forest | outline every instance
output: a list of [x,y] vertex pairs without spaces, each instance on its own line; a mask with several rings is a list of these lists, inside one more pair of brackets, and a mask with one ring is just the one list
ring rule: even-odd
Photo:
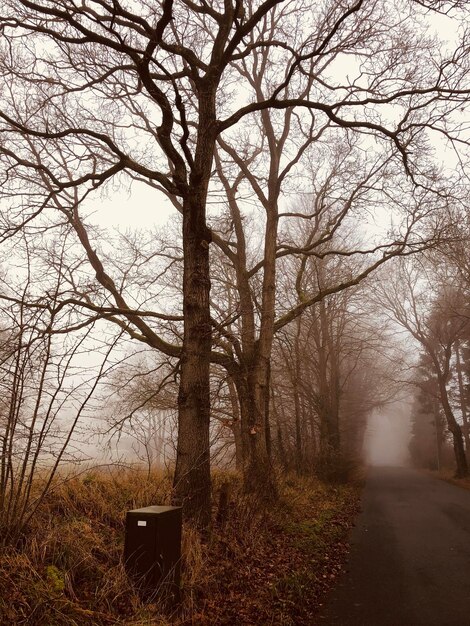
[[[364,446],[371,417],[400,401],[409,407],[410,436],[405,446],[412,467],[451,474],[465,483],[470,464],[470,237],[468,168],[470,79],[469,8],[463,0],[4,0],[0,4],[0,370],[0,580],[7,592],[0,600],[0,624],[313,624],[325,594],[342,571],[364,476]],[[160,588],[149,601],[127,579],[122,560],[125,511],[163,503],[183,507],[182,590],[176,607]]]

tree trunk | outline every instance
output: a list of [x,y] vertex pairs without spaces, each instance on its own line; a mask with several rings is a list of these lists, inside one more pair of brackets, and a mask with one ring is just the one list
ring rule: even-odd
[[302,427],[302,419],[300,401],[300,382],[301,378],[300,355],[300,344],[301,322],[301,318],[300,315],[297,319],[297,325],[294,348],[294,375],[291,379],[292,386],[292,390],[294,397],[295,425],[296,465],[296,471],[298,475],[302,474],[304,470],[303,448]]
[[470,436],[469,427],[465,394],[460,356],[460,343],[458,340],[455,347],[456,355],[456,366],[459,390],[459,398],[463,424],[463,431],[467,461],[467,464],[470,458]]
[[314,411],[312,406],[311,408],[310,406],[309,413],[310,439],[308,448],[309,450],[309,464],[311,469],[314,469],[315,462],[318,456],[318,442],[317,437],[318,431],[318,427],[316,421],[317,415]]
[[241,471],[243,467],[243,448],[239,401],[237,391],[235,384],[230,374],[227,378],[227,384],[229,392],[232,410],[232,422],[233,420],[232,430],[234,438],[235,450],[235,457],[236,469]]
[[457,468],[456,473],[456,478],[463,478],[468,476],[469,474],[462,433],[460,426],[456,420],[449,402],[445,381],[439,375],[438,379],[441,402],[444,412],[449,430],[452,434],[453,438],[453,445]]
[[271,382],[271,390],[270,397],[273,398],[273,414],[276,426],[276,458],[278,463],[282,466],[285,471],[287,471],[289,467],[288,456],[285,446],[284,441],[284,437],[279,414],[278,403],[274,396],[274,393]]
[[339,382],[338,345],[334,340],[330,326],[332,321],[328,315],[327,308],[325,301],[321,301],[319,304],[322,334],[323,341],[326,348],[325,366],[327,379],[324,393],[328,400],[327,404],[328,408],[327,413],[327,430],[328,446],[335,457],[339,457],[341,450],[339,419],[339,403],[340,387]]
[[[243,453],[243,470],[245,490],[250,493],[255,493],[263,499],[272,500],[277,496],[277,489],[267,443],[265,418],[266,400],[265,394],[266,386],[254,379],[262,374],[259,367],[248,368],[245,375],[240,373],[235,380],[239,397],[242,429]],[[268,384],[267,378],[262,378],[264,382]]]
[[295,445],[296,451],[295,455],[296,461],[296,471],[298,475],[302,474],[304,470],[303,449],[301,422],[300,400],[299,398],[298,389],[295,385],[293,388],[294,399],[295,421]]
[[466,478],[469,474],[467,461],[465,453],[465,449],[463,444],[463,440],[461,430],[459,425],[457,423],[457,427],[453,432],[452,430],[454,452],[457,464],[457,470],[455,476],[457,478]]
[[206,205],[209,182],[211,177],[216,135],[214,121],[216,117],[215,97],[218,77],[200,80],[198,86],[199,120],[195,153],[188,186],[185,190],[183,204],[183,302],[184,332],[180,366],[180,384],[178,398],[178,432],[177,455],[174,482],[174,499],[183,505],[184,514],[200,528],[209,528],[211,518],[210,433],[210,361],[212,342],[210,308],[210,281],[209,248],[212,237],[206,223]]
[[272,462],[272,447],[271,436],[270,413],[270,400],[271,378],[271,361],[269,360],[267,364],[266,380],[264,392],[264,414],[265,436],[265,441],[266,449],[269,461]]
[[184,339],[180,364],[181,370],[178,403],[179,414],[178,429],[177,455],[174,482],[174,499],[177,504],[182,504],[185,515],[201,527],[210,525],[211,501],[210,453],[209,435],[210,413],[209,373],[211,342],[211,328],[209,304],[210,281],[209,276],[209,249],[210,235],[205,223],[205,205],[193,198],[190,205],[185,209],[183,215],[183,241],[184,263],[183,288]]
[[442,463],[442,451],[443,433],[443,429],[441,423],[440,416],[439,403],[436,397],[433,401],[433,414],[434,422],[436,433],[436,457],[437,471],[440,471]]
[[318,413],[320,421],[320,454],[318,462],[318,469],[321,476],[329,480],[335,461],[335,452],[339,445],[339,437],[336,432],[335,421],[330,401],[332,392],[330,386],[329,357],[328,351],[326,317],[325,318],[324,303],[320,301],[319,306],[319,316],[318,323],[314,329],[315,344],[317,352],[318,364],[317,382],[318,386]]
[[277,206],[275,203],[267,208],[267,218],[264,243],[264,270],[262,292],[262,309],[259,338],[256,347],[253,360],[253,367],[248,369],[248,376],[247,380],[252,401],[247,417],[247,423],[249,438],[249,459],[245,469],[245,486],[248,491],[257,492],[260,497],[267,499],[275,499],[277,495],[277,486],[270,458],[269,413],[270,364],[274,331],[276,255],[278,216],[277,211]]

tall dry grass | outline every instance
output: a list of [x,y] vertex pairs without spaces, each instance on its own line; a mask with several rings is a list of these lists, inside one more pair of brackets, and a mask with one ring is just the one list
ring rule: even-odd
[[127,577],[122,564],[125,514],[127,510],[156,503],[169,504],[171,486],[169,478],[155,471],[149,478],[144,472],[120,469],[107,471],[90,471],[66,480],[59,477],[17,545],[4,548],[0,555],[0,579],[2,583],[2,593],[0,597],[0,621],[1,625],[56,626],[150,623],[169,623],[166,616],[159,616],[154,606],[150,609],[143,603]]
[[[302,520],[306,513],[311,517],[328,506],[332,515],[345,504],[332,488],[324,486],[316,480],[291,477],[281,483],[281,500],[271,509],[242,493],[239,477],[235,474],[217,473],[213,476],[214,491],[213,532],[204,542],[190,526],[183,527],[181,604],[174,610],[166,600],[164,586],[150,601],[142,599],[126,575],[122,561],[126,511],[154,504],[170,504],[171,484],[169,477],[159,472],[148,473],[133,470],[111,469],[109,471],[91,470],[66,480],[58,478],[38,512],[16,546],[3,547],[0,552],[0,626],[167,626],[232,624],[234,619],[240,624],[255,624],[257,613],[269,620],[277,615],[282,623],[302,623],[283,619],[289,612],[279,601],[279,581],[285,575],[286,561],[292,558],[303,566],[302,554],[290,548],[298,539],[292,535],[292,520]],[[277,602],[281,609],[274,611],[272,602]]]

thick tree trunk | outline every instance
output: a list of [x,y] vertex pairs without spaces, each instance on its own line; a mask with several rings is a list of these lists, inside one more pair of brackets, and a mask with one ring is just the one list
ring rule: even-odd
[[269,382],[264,378],[265,386],[253,378],[263,374],[256,368],[249,368],[245,375],[239,374],[236,379],[236,384],[239,397],[242,429],[243,455],[243,473],[245,490],[250,493],[255,493],[263,499],[272,500],[277,496],[277,488],[267,444],[265,417],[266,419],[265,406],[266,399],[264,394]]
[[[270,376],[270,363],[274,331],[276,288],[276,257],[278,218],[277,202],[279,195],[279,166],[285,140],[277,142],[268,110],[261,113],[270,149],[270,167],[267,196],[264,189],[258,193],[258,198],[266,211],[266,226],[264,239],[263,278],[260,312],[256,311],[248,267],[246,242],[243,222],[237,201],[235,190],[222,175],[221,179],[228,193],[229,205],[237,240],[236,264],[237,284],[240,299],[242,363],[236,384],[240,400],[242,428],[244,481],[246,489],[263,497],[271,497],[277,495],[276,482],[271,462],[271,440],[269,416]],[[259,336],[256,341],[256,318],[259,312],[260,320]],[[259,98],[265,100],[259,84]],[[235,152],[234,159],[238,160]]]
[[189,207],[184,210],[183,219],[183,242],[184,260],[183,293],[184,332],[178,405],[179,412],[177,454],[174,483],[174,501],[183,505],[185,515],[201,526],[208,526],[210,522],[211,500],[210,453],[209,435],[210,415],[209,370],[211,343],[211,328],[209,302],[210,281],[209,276],[209,250],[210,236],[205,224],[205,207],[193,199]]
[[210,281],[209,248],[211,241],[211,234],[206,224],[206,203],[215,146],[215,130],[214,121],[216,117],[215,97],[217,85],[217,76],[199,81],[198,88],[199,120],[195,153],[188,186],[185,190],[183,205],[183,299],[184,333],[180,365],[180,383],[178,399],[178,432],[177,455],[174,480],[174,499],[183,505],[184,515],[201,528],[209,528],[211,519],[210,432],[210,359],[212,343],[210,309]]
[[270,456],[269,409],[270,363],[274,333],[275,289],[276,261],[277,227],[278,223],[277,206],[273,205],[267,208],[267,219],[264,246],[264,270],[262,292],[262,311],[259,338],[256,344],[252,366],[247,369],[247,380],[251,404],[247,417],[247,424],[249,444],[248,449],[249,458],[244,473],[246,490],[255,492],[260,496],[266,499],[275,499],[277,495],[277,487]]

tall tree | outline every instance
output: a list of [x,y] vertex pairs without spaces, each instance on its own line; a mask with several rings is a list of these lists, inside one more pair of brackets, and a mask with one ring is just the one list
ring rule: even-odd
[[412,462],[416,467],[441,470],[442,464],[442,453],[445,440],[445,422],[439,400],[440,395],[432,363],[427,353],[423,352],[420,357],[417,374],[412,381],[416,387],[411,418],[412,434],[409,447]]
[[467,332],[470,319],[467,311],[468,305],[462,298],[462,294],[449,273],[439,277],[436,273],[435,263],[430,267],[423,264],[407,264],[403,262],[396,265],[396,272],[392,281],[384,281],[385,285],[380,288],[379,300],[401,326],[415,339],[425,352],[433,370],[439,395],[439,401],[447,423],[447,427],[452,435],[458,478],[469,475],[461,426],[456,417],[451,398],[452,365],[456,346],[460,337]]

